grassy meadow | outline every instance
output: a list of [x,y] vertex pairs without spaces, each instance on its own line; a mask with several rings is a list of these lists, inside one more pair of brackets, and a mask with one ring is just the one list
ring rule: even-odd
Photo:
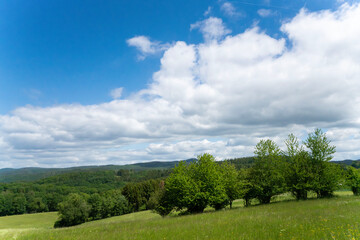
[[56,213],[46,213],[4,217],[0,217],[0,239],[89,239],[221,239],[332,239],[360,239],[360,197],[351,196],[351,192],[337,192],[337,197],[330,199],[312,199],[305,201],[295,201],[286,196],[279,197],[275,202],[265,205],[259,205],[246,208],[242,208],[242,201],[235,202],[232,210],[228,209],[216,212],[209,209],[203,214],[180,216],[171,216],[163,218],[150,211],[139,212],[86,223],[78,226],[60,229],[51,229],[56,217]]

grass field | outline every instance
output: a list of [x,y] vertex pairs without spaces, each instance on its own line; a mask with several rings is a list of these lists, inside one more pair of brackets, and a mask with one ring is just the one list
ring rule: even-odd
[[[231,210],[227,209],[219,212],[208,211],[202,214],[183,216],[176,216],[163,218],[149,211],[140,212],[87,223],[75,227],[60,229],[50,229],[56,217],[56,213],[33,214],[0,218],[0,239],[94,239],[98,240],[103,239],[257,239],[347,239],[360,239],[360,197],[349,196],[350,192],[338,192],[338,197],[331,199],[314,199],[305,201],[281,201],[266,205],[260,205],[247,208],[240,207],[241,201],[235,203],[236,208]],[[281,200],[287,200],[283,196]]]
[[55,221],[58,217],[57,212],[51,212],[47,213],[29,214],[0,217],[0,239],[13,239],[22,232],[25,231],[41,229],[52,229]]

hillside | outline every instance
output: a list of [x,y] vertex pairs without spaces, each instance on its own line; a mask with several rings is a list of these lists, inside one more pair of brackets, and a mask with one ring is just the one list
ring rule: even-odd
[[[92,166],[85,166],[65,168],[33,168],[35,167],[17,169],[9,168],[0,169],[0,183],[19,182],[29,182],[38,180],[50,177],[67,173],[74,173],[90,171],[107,171],[105,170],[117,171],[121,169],[133,170],[134,171],[157,170],[169,169],[173,167],[181,161],[169,161],[165,162],[155,161],[153,162],[137,163],[133,164],[121,165],[114,165]],[[254,161],[254,157],[245,157],[241,158],[228,159],[237,169],[250,167]],[[345,166],[352,166],[358,168],[360,167],[360,160],[344,160],[342,161],[333,161],[334,163],[339,164]],[[195,159],[187,159],[186,162],[190,162]]]
[[[242,202],[238,201],[235,209],[216,212],[209,209],[207,213],[184,216],[174,216],[163,218],[149,211],[139,212],[87,223],[74,227],[59,229],[50,229],[51,222],[54,218],[54,213],[36,214],[5,217],[0,217],[0,238],[5,239],[38,239],[94,239],[98,240],[105,239],[213,239],[295,239],[360,239],[360,225],[358,215],[360,208],[360,197],[348,196],[349,192],[337,192],[343,196],[330,199],[316,199],[305,201],[285,201],[264,205],[260,205],[247,208],[242,208]],[[28,221],[34,219],[30,225]],[[49,215],[46,221],[45,214]],[[43,219],[39,224],[38,219]]]
[[[11,182],[30,181],[34,181],[50,177],[57,175],[68,173],[92,171],[102,171],[109,170],[116,171],[121,169],[125,169],[137,171],[152,170],[157,170],[173,168],[177,164],[181,161],[175,161],[163,162],[155,161],[153,162],[137,163],[133,164],[121,165],[115,165],[93,166],[85,166],[65,168],[24,168],[16,169],[8,168],[0,169],[0,182],[7,183]],[[190,162],[195,159],[187,159],[186,162]]]

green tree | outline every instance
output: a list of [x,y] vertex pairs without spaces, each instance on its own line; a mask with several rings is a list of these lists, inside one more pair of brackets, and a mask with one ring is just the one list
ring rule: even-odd
[[1,196],[2,206],[2,216],[11,215],[15,214],[14,211],[13,204],[14,194],[8,190],[1,193],[2,197]]
[[138,183],[129,183],[122,189],[122,193],[128,201],[130,206],[131,207],[133,211],[139,211],[140,207],[144,205],[146,202],[146,198],[144,197],[142,185]]
[[251,168],[243,168],[239,170],[239,190],[240,190],[239,194],[239,198],[244,199],[244,206],[247,207],[251,205],[251,200],[257,197],[258,188],[254,185],[253,184],[251,180],[251,175],[249,174],[253,171],[252,170]]
[[217,210],[224,208],[229,202],[228,196],[226,194],[225,186],[222,180],[223,176],[219,164],[215,163],[215,158],[211,154],[205,153],[199,156],[198,155],[198,160],[193,163],[189,165],[190,173],[197,184],[201,193],[208,198],[207,203],[209,205]]
[[313,160],[319,162],[326,162],[330,161],[333,157],[333,155],[336,151],[336,147],[331,145],[331,141],[327,139],[326,134],[322,132],[322,130],[318,128],[314,132],[309,134],[305,142],[304,143],[307,148],[310,149],[310,153]]
[[209,205],[213,207],[217,210],[226,206],[229,201],[222,178],[220,166],[215,162],[215,158],[211,155],[206,153],[199,156],[197,160],[187,165],[183,162],[174,168],[173,172],[166,181],[164,194],[160,197],[160,205],[155,209],[160,209],[159,213],[162,215],[169,212],[174,208],[178,210],[186,209],[186,211],[191,213],[202,212]]
[[67,197],[65,201],[61,202],[59,205],[59,220],[55,222],[54,228],[55,227],[63,227],[77,225],[83,223],[87,221],[89,215],[90,209],[91,208],[87,202],[84,196],[81,195],[76,193],[72,193]]
[[180,162],[174,169],[173,173],[166,179],[165,186],[165,197],[163,200],[168,199],[162,202],[168,205],[162,207],[167,209],[171,207],[180,210],[187,208],[189,212],[202,212],[207,204],[207,196],[201,192],[199,187],[194,178],[193,179],[189,169],[185,162]]
[[355,196],[359,196],[360,194],[360,171],[357,169],[353,167],[348,167],[347,170],[347,183],[350,187],[352,191]]
[[283,172],[284,170],[284,160],[282,156],[281,151],[277,144],[271,140],[261,140],[256,146],[254,152],[256,156],[254,165],[251,169],[249,175],[249,180],[257,199],[262,203],[270,203],[271,198],[276,195],[283,193],[285,190],[285,180]]
[[46,203],[44,202],[42,194],[36,193],[32,190],[31,191],[26,193],[26,202],[27,200],[26,209],[27,213],[32,213],[43,212],[48,211],[48,207]]
[[165,182],[161,180],[159,190],[153,194],[153,195],[150,199],[150,204],[153,210],[157,213],[163,217],[164,217],[170,213],[173,209],[173,207],[174,207],[170,198],[169,194],[166,194],[165,186]]
[[112,203],[111,205],[112,207],[110,213],[111,216],[117,216],[125,214],[129,212],[129,209],[128,202],[124,196],[122,195],[121,191],[117,190],[111,190],[107,192],[104,197],[110,199],[111,199]]
[[88,202],[90,206],[89,217],[90,218],[93,220],[101,219],[102,217],[102,212],[103,200],[101,196],[97,193],[95,193],[89,196]]
[[43,195],[44,196],[43,199],[47,206],[49,212],[50,211],[57,211],[58,209],[58,204],[64,200],[64,195],[61,194],[55,191],[51,192],[48,192]]
[[159,191],[160,184],[160,180],[150,179],[152,180],[147,180],[140,183],[141,184],[142,194],[143,198],[145,202],[146,209],[151,209],[149,205],[149,202],[151,197],[155,192]]
[[31,197],[27,202],[26,208],[28,213],[33,213],[44,212],[48,211],[48,207],[47,206],[43,201],[41,197]]
[[301,146],[298,139],[291,133],[285,143],[287,147],[287,151],[284,153],[287,160],[285,171],[285,177],[288,189],[298,200],[302,199],[303,200],[307,199],[307,194],[312,188],[316,172],[315,171],[313,162],[310,157],[309,153],[304,150],[303,146]]
[[338,186],[341,178],[341,171],[339,167],[329,162],[333,157],[333,155],[336,151],[336,147],[332,145],[330,140],[328,140],[325,133],[323,133],[321,129],[316,129],[314,132],[309,134],[308,137],[304,143],[306,147],[310,150],[310,155],[314,169],[314,180],[312,184],[312,190],[316,192],[318,198],[331,197]]
[[26,199],[24,194],[22,193],[18,194],[15,194],[14,199],[13,197],[12,205],[13,213],[16,214],[21,214],[26,213]]
[[230,208],[232,208],[232,205],[233,201],[239,198],[241,194],[241,188],[244,187],[239,180],[239,173],[236,169],[235,166],[228,161],[224,161],[221,165],[222,179],[227,197],[228,197]]

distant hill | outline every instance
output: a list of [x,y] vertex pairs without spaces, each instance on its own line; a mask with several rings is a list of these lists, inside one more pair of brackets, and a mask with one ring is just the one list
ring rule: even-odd
[[356,168],[360,168],[360,159],[358,160],[348,160],[336,161],[332,161],[332,162],[345,166],[351,166]]
[[[121,169],[125,169],[137,171],[152,170],[156,170],[169,169],[173,167],[181,161],[171,161],[165,162],[155,161],[153,162],[137,163],[133,164],[121,165],[114,165],[92,166],[85,166],[65,168],[40,168],[34,167],[22,168],[18,169],[8,168],[0,169],[0,182],[7,183],[11,182],[30,181],[34,181],[58,175],[68,173],[82,172],[89,171],[100,171],[109,170],[116,171]],[[186,162],[190,162],[195,159],[187,159]]]
[[[133,164],[121,165],[114,165],[92,166],[85,166],[65,168],[40,168],[34,167],[22,168],[18,169],[8,168],[0,169],[0,183],[18,182],[25,181],[27,182],[40,180],[46,178],[62,174],[71,173],[93,171],[107,171],[105,170],[117,171],[121,169],[133,170],[134,171],[156,170],[160,170],[173,168],[177,164],[181,161],[168,161],[164,162],[158,161],[152,161],[154,162],[137,163]],[[241,158],[227,159],[227,160],[234,164],[237,169],[243,168],[247,168],[251,167],[254,161],[254,157],[245,157]],[[352,166],[360,169],[360,160],[344,160],[342,161],[333,161],[334,163],[339,164],[345,166]],[[185,160],[186,162],[190,162],[195,160],[194,158]]]

